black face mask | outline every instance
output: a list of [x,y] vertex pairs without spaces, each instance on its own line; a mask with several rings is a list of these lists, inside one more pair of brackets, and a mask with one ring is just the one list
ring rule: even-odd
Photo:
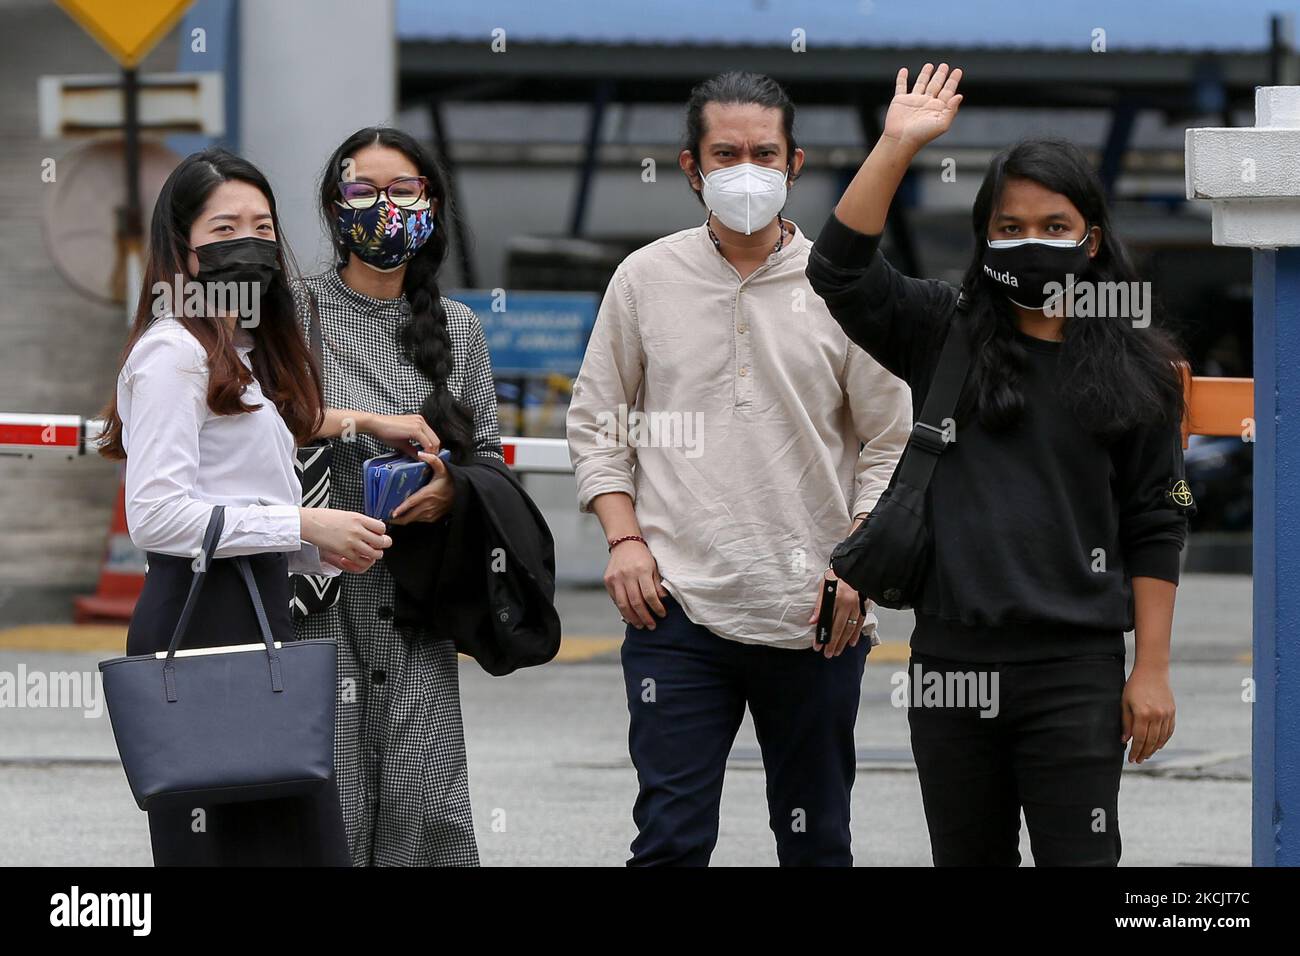
[[[987,241],[983,256],[983,270],[985,277],[997,285],[1010,301],[1025,308],[1044,309],[1055,295],[1083,276],[1090,266],[1087,243],[1090,235],[1086,234],[1077,245],[1068,239],[1069,245],[1048,245],[1062,240],[1018,239],[1018,245],[998,248]],[[1044,286],[1053,282],[1061,288],[1044,293]]]
[[272,279],[280,272],[277,242],[257,237],[244,237],[234,239],[211,242],[192,248],[198,257],[199,266],[196,278],[204,282],[258,282],[262,294],[266,292]]

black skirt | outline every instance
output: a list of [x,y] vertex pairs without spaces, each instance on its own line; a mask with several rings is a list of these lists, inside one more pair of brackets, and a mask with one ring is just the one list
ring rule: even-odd
[[[334,782],[309,796],[148,811],[154,863],[158,866],[351,866],[340,802]],[[147,654],[167,650],[193,578],[191,559],[149,552],[144,586],[128,628],[127,655]],[[215,559],[209,569],[181,648],[208,647],[249,642],[249,635],[259,633],[251,598],[231,559]],[[264,553],[249,556],[275,641],[293,640],[286,554]]]

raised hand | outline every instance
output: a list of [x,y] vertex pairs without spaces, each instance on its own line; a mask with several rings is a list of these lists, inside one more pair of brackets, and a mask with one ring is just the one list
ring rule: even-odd
[[900,69],[896,77],[896,90],[886,115],[883,136],[894,139],[914,152],[944,133],[950,126],[964,97],[956,91],[962,75],[962,69],[953,69],[950,73],[948,64],[942,62],[936,71],[931,63],[925,63],[910,93],[907,86],[908,72],[906,68]]

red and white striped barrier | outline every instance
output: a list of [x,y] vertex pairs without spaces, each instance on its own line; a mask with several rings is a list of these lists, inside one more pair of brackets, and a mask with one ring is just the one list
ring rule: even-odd
[[[144,581],[144,555],[133,547],[126,525],[123,486],[119,476],[119,484],[96,593],[74,598],[74,618],[79,623],[128,620]],[[60,457],[69,459],[95,453],[95,442],[103,430],[103,421],[72,415],[47,415],[0,412],[0,456],[33,460]],[[565,474],[572,472],[567,445],[563,439],[502,437],[504,459],[516,472]]]
[[[102,431],[103,421],[74,415],[47,415],[0,412],[0,456],[34,459],[38,457],[61,457],[70,458],[95,453],[94,443]],[[572,473],[566,440],[553,438],[501,437],[506,463],[519,473]]]
[[[86,420],[74,415],[43,415],[16,413],[0,413],[0,456],[32,458],[57,455],[70,458],[86,453]],[[102,430],[102,423],[92,420],[95,424],[95,436]]]
[[519,473],[541,473],[568,474],[573,472],[567,441],[561,438],[501,437],[503,452],[507,464]]

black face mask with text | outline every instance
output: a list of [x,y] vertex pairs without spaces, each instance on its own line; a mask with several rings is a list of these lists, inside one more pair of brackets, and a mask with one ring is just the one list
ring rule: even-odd
[[199,266],[196,279],[202,282],[259,282],[260,294],[265,294],[271,281],[280,271],[278,256],[278,242],[251,236],[208,243],[193,248],[198,258]]
[[[1086,233],[1079,243],[1069,239],[1043,239],[987,240],[982,263],[984,275],[999,287],[1012,303],[1028,309],[1043,309],[1058,295],[1088,270],[1090,262],[1087,245],[1090,234]],[[1056,283],[1058,288],[1043,290],[1050,283]]]

